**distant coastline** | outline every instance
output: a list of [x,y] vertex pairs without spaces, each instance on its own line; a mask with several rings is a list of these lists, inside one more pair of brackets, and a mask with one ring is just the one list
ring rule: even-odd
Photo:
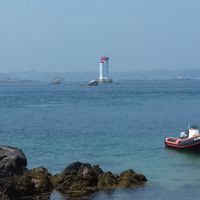
[[[90,80],[97,79],[98,79],[98,71],[91,71],[69,72],[45,72],[29,71],[27,72],[7,72],[1,73],[0,71],[0,83],[25,83],[34,81],[53,82],[51,81],[55,79],[55,77],[59,77],[59,79],[63,81],[64,80],[67,82],[86,82]],[[124,80],[184,80],[191,79],[200,80],[200,69],[191,69],[187,68],[189,69],[177,70],[156,70],[158,69],[152,70],[146,70],[124,71],[112,71],[112,76],[113,80],[119,81]]]
[[28,80],[0,80],[0,83],[29,83],[34,81]]

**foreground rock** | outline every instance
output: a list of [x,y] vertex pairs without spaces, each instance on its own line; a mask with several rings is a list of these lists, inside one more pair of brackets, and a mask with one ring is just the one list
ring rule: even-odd
[[24,177],[28,178],[30,180],[34,183],[34,187],[36,191],[36,193],[40,194],[42,193],[51,192],[53,189],[53,185],[51,181],[51,179],[52,175],[49,173],[47,169],[43,167],[38,167],[40,168],[35,168],[24,173]]
[[51,180],[51,175],[52,174],[48,173],[48,170],[42,167],[37,168],[30,170],[27,169],[27,161],[26,157],[23,152],[23,151],[17,148],[8,146],[2,146],[1,144],[0,149],[0,198],[5,200],[7,196],[8,199],[19,199],[20,197],[29,196],[33,196],[51,192],[53,190],[53,186]]
[[19,149],[14,147],[0,145],[0,178],[3,178],[14,175],[19,175],[23,174],[24,170],[26,169],[27,161],[26,157],[22,151],[22,150]]
[[41,167],[35,168],[31,170],[27,170],[27,160],[22,150],[13,147],[5,146],[0,146],[0,199],[18,200],[19,199],[32,199],[37,198],[45,195],[45,199],[48,199],[54,188],[64,194],[79,196],[83,195],[99,190],[104,190],[120,188],[133,187],[143,185],[147,180],[144,175],[135,173],[132,169],[121,173],[120,175],[116,175],[110,172],[105,172],[97,165],[92,166],[91,164],[87,163],[76,162],[72,164],[67,167],[59,174],[52,176],[45,167]]
[[27,170],[23,175],[19,176],[14,175],[14,176],[6,178],[4,182],[0,184],[0,189],[3,193],[8,199],[19,199],[22,197],[32,197],[40,195],[45,193],[50,195],[50,193],[53,189],[53,186],[51,180],[51,175],[45,168],[41,167],[30,170]]
[[102,190],[121,188],[133,187],[143,185],[147,180],[145,176],[144,175],[135,173],[133,170],[130,170],[123,172],[119,175],[115,175],[110,172],[106,172],[106,173],[98,166],[97,165],[93,166],[87,163],[86,163],[77,162],[70,165],[62,172],[52,177],[52,181],[56,190],[57,190],[63,193],[72,194],[76,194],[81,195],[93,192],[93,191]]
[[98,180],[99,175],[104,173],[103,172],[98,166],[93,166],[93,168],[90,164],[86,163],[77,162],[68,166],[64,171],[59,174],[52,177],[52,181],[54,185],[57,190],[63,193],[70,193],[83,194],[91,192],[97,190]]

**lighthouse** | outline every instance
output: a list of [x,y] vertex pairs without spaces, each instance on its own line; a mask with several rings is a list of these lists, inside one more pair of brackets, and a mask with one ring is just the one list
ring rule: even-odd
[[100,58],[99,66],[100,68],[99,79],[99,83],[111,83],[112,81],[112,80],[109,76],[109,64],[108,60],[109,62],[109,57],[105,56],[104,56]]

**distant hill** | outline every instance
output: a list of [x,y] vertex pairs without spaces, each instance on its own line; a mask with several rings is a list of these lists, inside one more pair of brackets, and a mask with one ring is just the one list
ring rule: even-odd
[[[59,77],[64,81],[81,81],[79,82],[86,81],[96,79],[98,79],[98,72],[91,71],[79,72],[41,72],[31,71],[29,72],[20,72],[4,73],[0,73],[0,81],[44,81],[51,82],[55,77]],[[119,72],[112,72],[111,70],[110,74],[111,78],[115,81],[123,80],[140,79],[148,80],[149,79],[157,79],[161,80],[170,79],[200,79],[200,69],[194,69],[172,70],[162,70],[156,69],[158,70],[153,70],[145,71],[139,70],[123,72],[117,71]]]

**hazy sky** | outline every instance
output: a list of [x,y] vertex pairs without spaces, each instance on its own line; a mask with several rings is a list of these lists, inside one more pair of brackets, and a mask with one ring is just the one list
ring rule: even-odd
[[170,69],[193,68],[200,68],[200,0],[0,0],[0,72],[11,71],[28,71],[32,70],[41,71],[80,71],[93,70],[98,68],[98,60],[101,55],[106,55],[110,56],[110,70],[115,71],[121,70],[126,71],[131,70]]

